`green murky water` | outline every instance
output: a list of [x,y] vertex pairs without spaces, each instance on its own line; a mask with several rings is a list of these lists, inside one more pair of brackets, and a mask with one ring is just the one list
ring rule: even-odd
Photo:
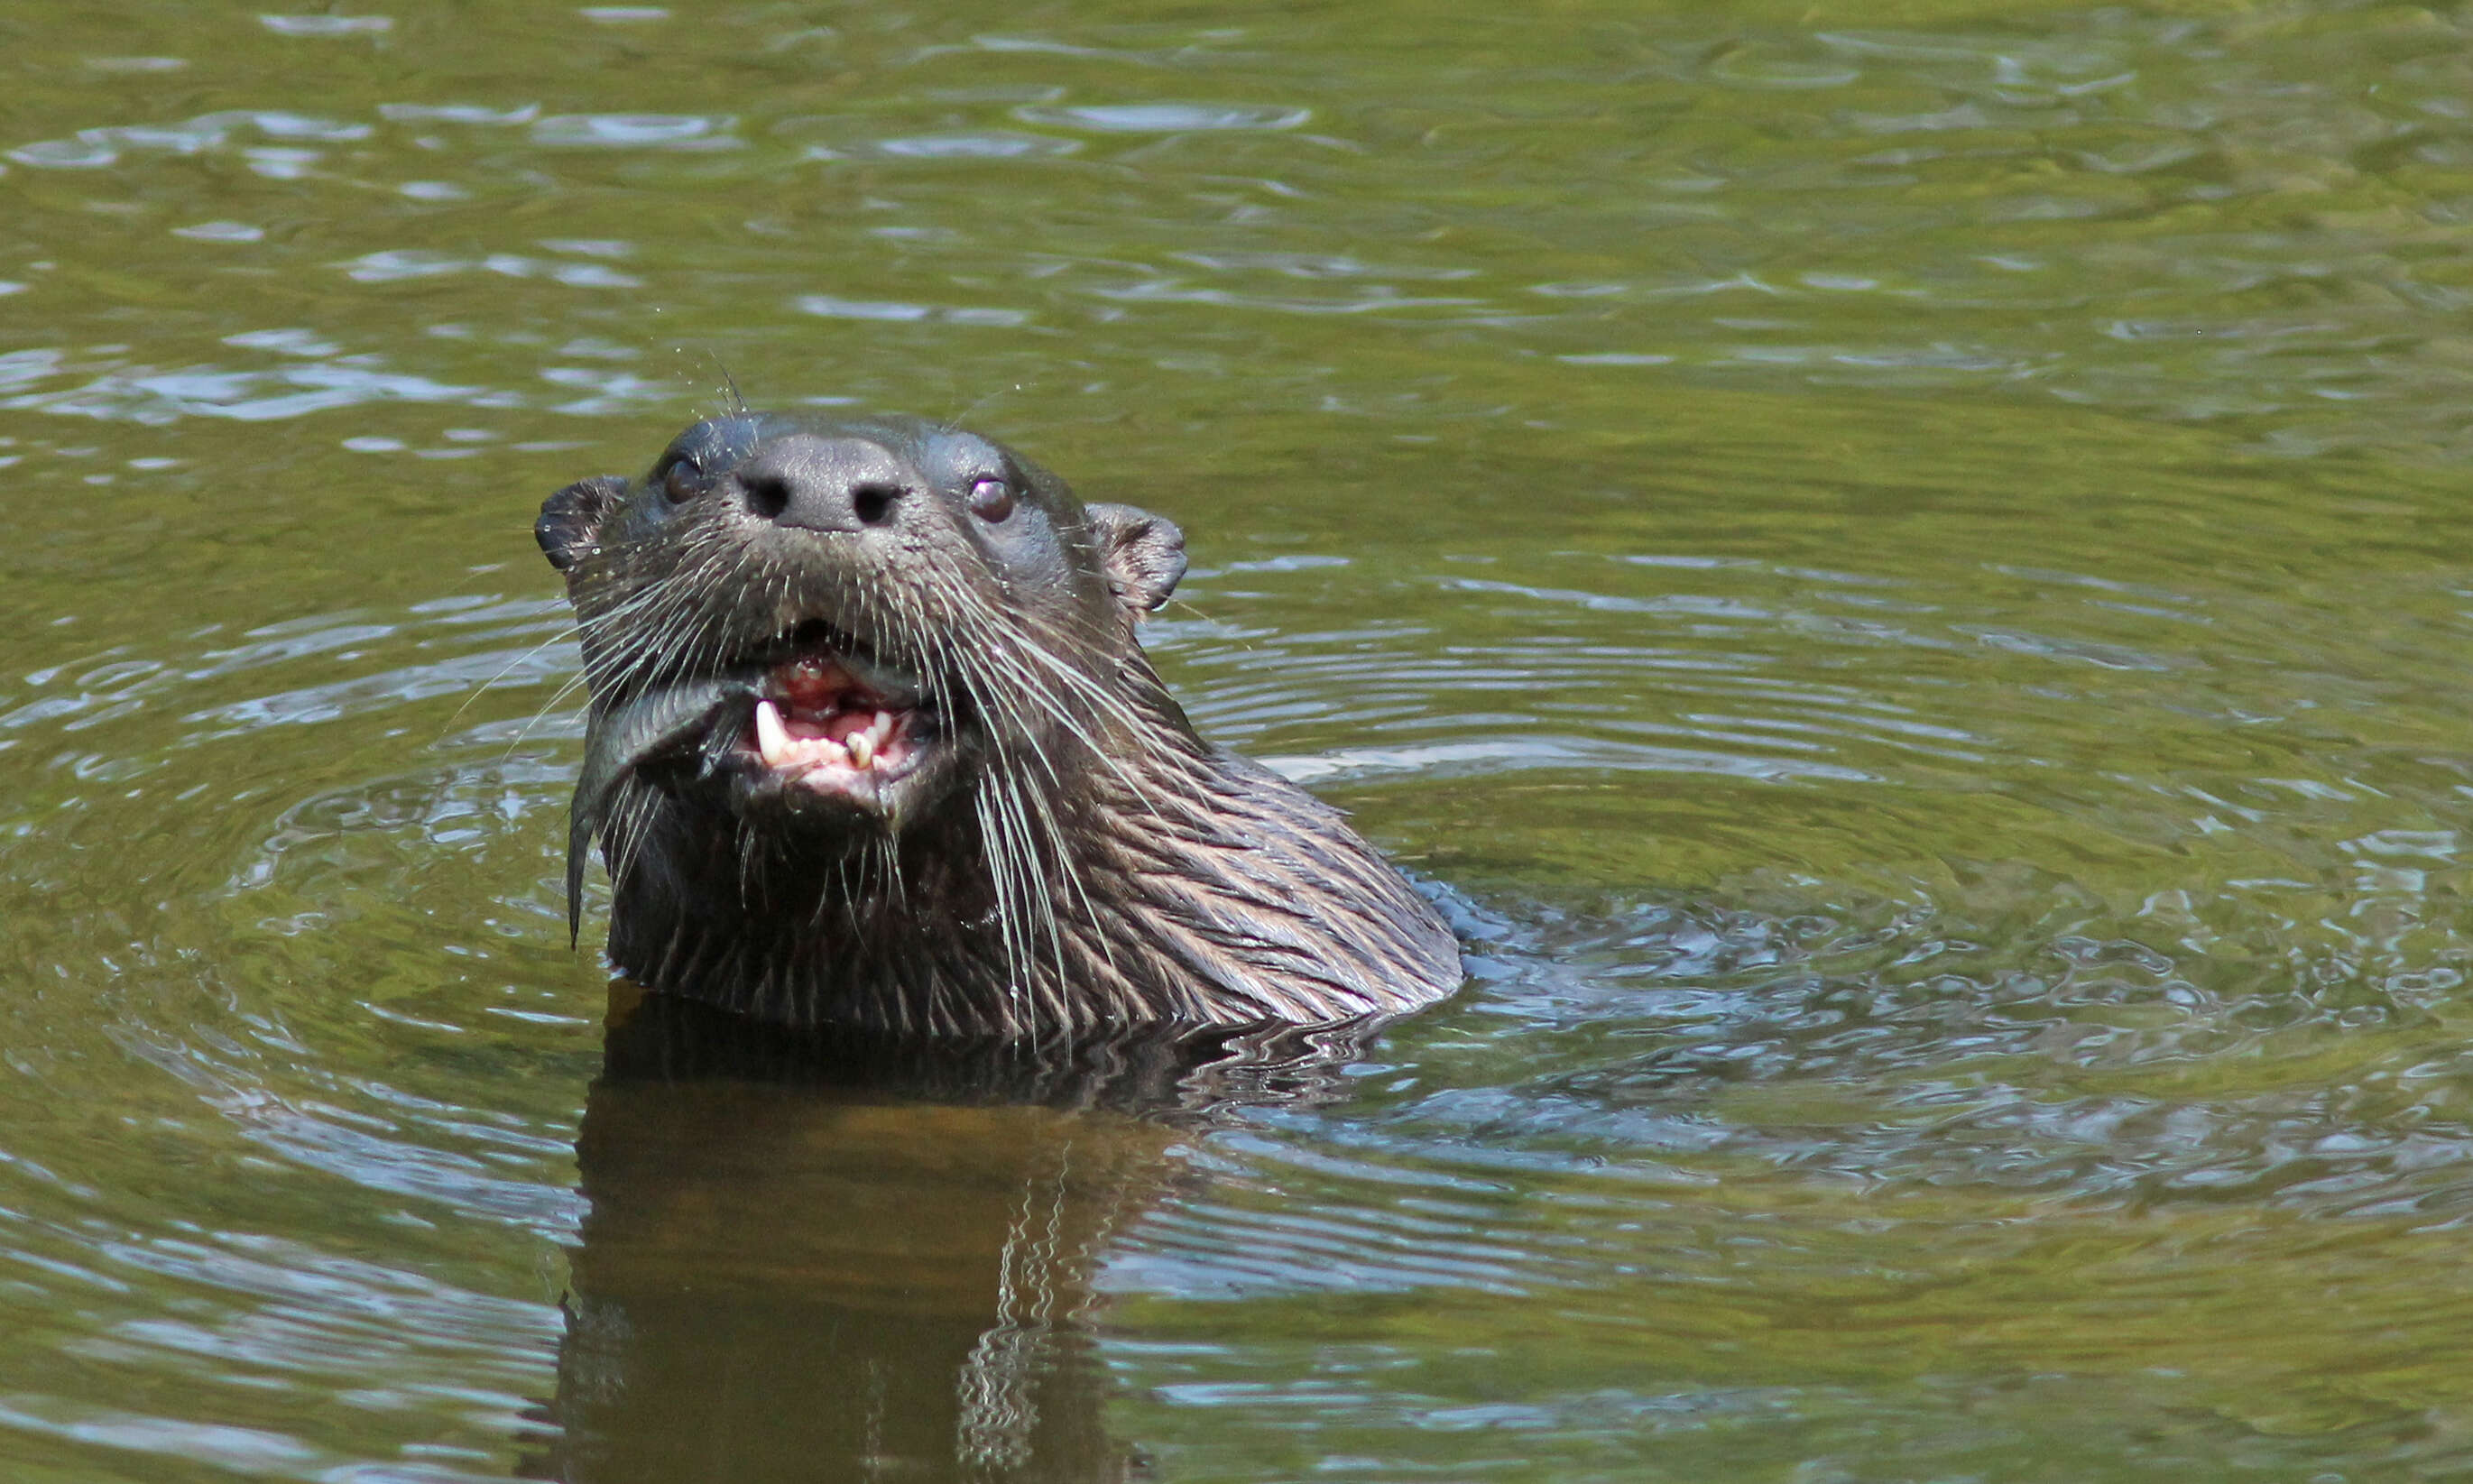
[[[2396,1479],[2473,1469],[2473,1071],[2465,829],[2473,818],[2473,516],[2461,496],[2473,328],[2473,10],[2369,4],[1117,7],[348,5],[334,13],[14,0],[0,29],[0,1460],[10,1479],[1781,1480]],[[1199,1121],[884,1098],[782,1066],[712,1078],[604,1072],[605,974],[564,945],[557,866],[580,731],[556,586],[526,533],[538,498],[578,474],[636,468],[716,394],[722,363],[757,403],[849,402],[966,418],[1077,480],[1182,521],[1198,565],[1153,643],[1205,728],[1305,778],[1467,907],[1475,981],[1302,1099],[1238,1101]]]

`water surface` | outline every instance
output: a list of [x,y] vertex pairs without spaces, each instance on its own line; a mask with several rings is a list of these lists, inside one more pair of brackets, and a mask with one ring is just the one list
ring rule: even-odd
[[[2463,415],[2473,372],[2473,14],[2383,4],[1134,7],[355,8],[313,13],[20,0],[0,24],[0,1459],[26,1480],[643,1478],[1794,1480],[2421,1478],[2473,1465],[2466,821],[2473,802]],[[606,974],[565,945],[558,874],[581,725],[562,605],[526,531],[541,495],[582,474],[638,469],[731,379],[757,403],[881,406],[960,419],[1188,529],[1196,568],[1149,639],[1200,724],[1351,808],[1367,833],[1463,904],[1473,986],[1327,1075],[1187,1117],[899,1096],[777,1064],[669,1078],[605,1064]]]

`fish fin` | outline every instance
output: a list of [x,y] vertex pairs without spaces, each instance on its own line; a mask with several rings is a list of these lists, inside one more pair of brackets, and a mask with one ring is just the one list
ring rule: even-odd
[[586,865],[594,833],[593,821],[578,801],[578,806],[571,809],[565,883],[571,951],[580,945],[582,893]]

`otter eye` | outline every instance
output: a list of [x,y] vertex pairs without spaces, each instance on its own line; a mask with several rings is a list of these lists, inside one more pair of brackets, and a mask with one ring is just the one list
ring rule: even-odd
[[981,479],[972,486],[968,498],[969,506],[973,515],[991,523],[1002,522],[1012,512],[1015,504],[1013,492],[1000,479]]
[[663,475],[660,484],[667,498],[674,503],[684,503],[694,498],[704,491],[700,472],[691,462],[683,459],[670,466]]

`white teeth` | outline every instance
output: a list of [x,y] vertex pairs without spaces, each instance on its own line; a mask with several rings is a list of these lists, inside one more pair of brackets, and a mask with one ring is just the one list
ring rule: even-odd
[[759,700],[754,714],[758,752],[767,767],[781,768],[787,763],[793,745],[777,708],[770,700]]
[[875,712],[869,725],[837,742],[828,737],[793,737],[776,703],[759,699],[755,709],[754,728],[757,752],[766,767],[781,771],[804,770],[828,765],[865,771],[874,767],[898,721],[892,713]]

